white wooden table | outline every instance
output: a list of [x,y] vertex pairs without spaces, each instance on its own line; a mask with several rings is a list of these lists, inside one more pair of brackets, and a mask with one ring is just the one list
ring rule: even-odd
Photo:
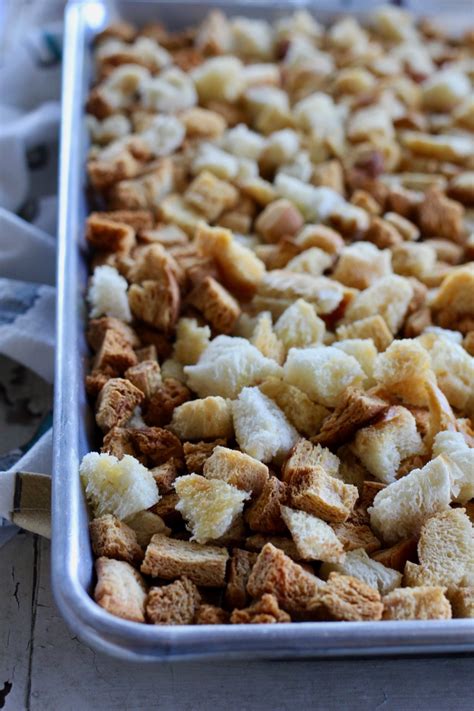
[[135,711],[156,709],[166,711],[306,711],[314,709],[324,711],[461,711],[473,708],[474,656],[438,658],[312,661],[169,663],[157,665],[131,664],[107,658],[78,641],[68,630],[56,609],[52,599],[49,580],[49,543],[29,534],[21,533],[0,550],[0,708],[9,711]]

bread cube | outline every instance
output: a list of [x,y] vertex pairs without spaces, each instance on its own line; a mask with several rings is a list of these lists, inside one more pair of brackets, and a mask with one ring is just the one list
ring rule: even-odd
[[210,396],[205,398],[185,402],[174,410],[169,429],[182,439],[196,440],[203,439],[214,439],[219,437],[230,438],[233,434],[232,411],[230,403],[222,397],[216,396]]
[[452,616],[455,618],[474,618],[474,586],[467,587],[462,587],[448,591],[449,599],[452,610]]
[[[151,511],[143,510],[127,518],[126,523],[129,528],[134,531],[138,544],[145,549],[154,534],[159,533],[165,535],[169,535],[171,531],[166,525],[161,517]],[[154,476],[156,484],[158,484],[157,478]]]
[[298,511],[282,505],[281,510],[282,517],[289,529],[298,551],[303,560],[316,560],[334,562],[344,559],[345,555],[343,547],[333,530],[329,525],[320,519],[303,511]]
[[393,271],[398,274],[409,277],[410,276],[416,277],[423,281],[424,277],[429,277],[436,267],[437,257],[435,250],[431,246],[424,243],[416,243],[409,242],[397,245],[392,248],[392,259]]
[[451,69],[445,69],[435,73],[427,79],[425,81],[422,86],[422,100],[424,108],[436,112],[449,112],[464,99],[469,96],[471,89],[470,82],[467,76],[462,72]]
[[96,409],[96,421],[98,425],[104,433],[108,432],[111,428],[124,425],[130,419],[134,412],[136,407],[140,405],[144,398],[143,392],[133,385],[130,381],[120,378],[111,378],[104,385],[98,397]]
[[342,522],[348,519],[358,497],[358,491],[356,487],[345,483],[327,474],[325,470],[319,465],[306,467],[300,470],[297,477],[293,476],[290,483],[289,497],[291,505],[295,508],[314,515],[328,522]]
[[98,518],[93,519],[89,525],[89,529],[93,551],[97,558],[102,556],[119,560],[123,560],[133,564],[133,563],[142,559],[143,555],[134,530],[114,516],[109,514],[106,514]]
[[207,220],[214,221],[219,217],[224,210],[234,207],[238,199],[238,191],[229,183],[218,178],[204,169],[192,182],[187,189],[184,195],[186,201],[191,205],[202,213]]
[[261,312],[257,318],[254,330],[250,339],[251,343],[266,357],[275,360],[280,366],[284,360],[285,354],[285,349],[282,342],[278,338],[273,330],[272,317],[270,312]]
[[274,595],[266,593],[260,599],[255,601],[247,609],[235,609],[230,616],[230,620],[231,624],[265,624],[291,622],[290,615],[280,609],[277,598]]
[[233,102],[238,98],[244,86],[242,62],[236,57],[230,56],[223,56],[221,57],[214,57],[206,60],[198,67],[192,71],[191,76],[195,84],[199,97],[200,102],[205,103],[213,100]]
[[91,307],[90,316],[93,318],[105,315],[119,319],[126,322],[131,321],[131,314],[127,296],[127,282],[112,266],[104,265],[95,268],[93,275],[91,279],[87,297]]
[[203,441],[194,443],[192,442],[185,442],[183,445],[183,449],[186,466],[189,473],[193,473],[202,474],[203,466],[214,450],[218,445],[223,447],[226,443],[226,440],[221,438],[208,442]]
[[378,591],[355,577],[343,575],[331,571],[328,583],[319,596],[319,602],[318,619],[355,621],[370,620],[381,620],[383,605]]
[[274,460],[281,460],[289,451],[298,439],[298,433],[288,421],[283,413],[274,402],[264,395],[255,387],[245,387],[240,393],[238,397],[232,404],[236,439],[242,451],[260,461],[267,462]]
[[249,494],[240,490],[224,481],[219,479],[208,479],[195,473],[177,478],[174,485],[179,500],[175,508],[182,514],[188,528],[192,533],[192,540],[203,543],[220,538],[230,527],[237,516],[243,509],[244,501],[249,498]]
[[427,404],[426,382],[436,380],[431,367],[431,361],[427,351],[416,341],[411,339],[395,340],[385,351],[377,356],[374,367],[374,377],[381,386],[389,392],[409,404],[422,406]]
[[197,284],[193,290],[188,296],[188,302],[202,313],[204,317],[209,323],[215,332],[220,333],[231,333],[241,312],[239,304],[225,288],[215,279],[211,276],[206,276],[202,281]]
[[339,349],[357,360],[365,374],[364,385],[367,388],[375,385],[374,372],[374,368],[377,356],[377,350],[372,339],[345,339],[333,342],[332,347]]
[[442,455],[429,462],[421,469],[414,469],[410,473],[381,490],[375,497],[372,507],[368,510],[372,527],[376,534],[381,536],[387,543],[392,544],[402,539],[417,535],[426,520],[438,512],[448,509],[451,498],[451,485],[449,464]]
[[211,335],[210,326],[199,326],[197,320],[193,318],[180,318],[177,324],[176,333],[176,339],[174,349],[174,354],[178,361],[184,365],[194,365],[208,346]]
[[472,585],[474,578],[474,528],[464,509],[457,508],[439,512],[426,520],[422,528],[418,545],[418,551],[419,565],[408,561],[405,568],[405,584],[412,586],[419,585],[440,585],[449,589]]
[[235,398],[244,387],[248,387],[263,381],[270,376],[279,376],[282,368],[272,359],[264,357],[259,350],[245,339],[236,337],[219,336],[214,339],[203,353],[196,365],[184,367],[189,386],[200,396],[213,395],[219,395],[223,397]]
[[197,609],[194,619],[194,624],[200,625],[219,624],[225,624],[229,622],[229,615],[228,611],[213,605],[202,604]]
[[156,360],[145,360],[128,368],[125,373],[125,377],[143,393],[146,398],[150,398],[156,391],[162,383],[160,367]]
[[284,366],[284,379],[291,384],[301,389],[312,399],[321,404],[331,407],[336,407],[339,401],[347,387],[359,385],[364,379],[365,375],[357,360],[338,349],[331,347],[318,346],[307,348],[291,348]]
[[185,576],[198,586],[209,587],[225,587],[226,566],[229,556],[225,548],[208,545],[204,545],[191,541],[172,539],[160,534],[154,534],[146,550],[144,560],[141,567],[143,573],[154,578],[162,578],[168,580],[173,580],[180,576]]
[[131,310],[135,317],[161,331],[168,332],[173,329],[179,315],[180,303],[180,292],[178,282],[171,270],[167,267],[161,276],[160,281],[146,280],[139,284],[132,284],[129,289],[129,302]]
[[324,338],[326,327],[324,321],[318,317],[314,306],[303,299],[297,299],[281,315],[275,325],[275,333],[282,342],[287,350],[291,348],[302,348],[309,345],[322,342]]
[[436,377],[438,385],[448,399],[450,405],[469,414],[474,414],[474,399],[472,393],[472,383],[474,379],[474,358],[468,354],[461,345],[437,333],[425,333],[417,339],[430,355],[431,365]]
[[[190,399],[191,395],[190,391],[181,382],[175,378],[168,377],[171,370],[170,364],[175,364],[175,361],[169,360],[162,364],[161,375],[165,376],[162,382],[145,403],[143,407],[143,416],[147,425],[160,427],[169,424],[175,409]],[[176,368],[172,368],[174,373],[185,379],[182,373],[175,373]]]
[[474,498],[474,449],[468,446],[461,432],[445,431],[441,431],[435,435],[432,451],[432,456],[436,457],[442,454],[451,462],[451,477],[452,495],[453,499],[456,503],[465,504],[470,500]]
[[383,317],[392,333],[396,334],[403,322],[414,293],[412,285],[406,278],[395,275],[391,275],[380,279],[374,284],[356,296],[346,311],[345,322],[348,323],[374,315],[379,314]]
[[421,586],[410,588],[398,588],[393,590],[383,598],[384,609],[382,619],[387,620],[411,620],[450,619],[452,616],[450,604],[444,593],[444,588],[437,586]]
[[160,201],[159,209],[160,215],[164,222],[173,224],[180,228],[187,234],[192,236],[199,222],[202,218],[201,214],[186,203],[181,195],[175,194],[170,194]]
[[255,229],[267,243],[277,243],[284,237],[290,237],[295,234],[300,230],[304,223],[303,217],[297,208],[288,200],[284,199],[280,199],[269,203],[260,214],[255,222]]
[[286,382],[273,377],[267,379],[259,386],[262,393],[275,402],[277,406],[281,409],[290,423],[299,432],[303,435],[309,437],[316,434],[320,429],[322,422],[329,412],[324,406],[315,403],[302,391]]
[[363,547],[346,553],[345,557],[340,561],[324,563],[321,567],[320,573],[323,578],[327,578],[333,570],[344,575],[349,575],[356,578],[379,591],[382,596],[401,585],[402,577],[401,573],[385,566],[369,557]]
[[245,514],[245,519],[251,530],[267,533],[278,533],[286,531],[286,527],[281,515],[281,505],[285,500],[287,489],[286,485],[274,476],[270,476],[265,483],[261,492],[254,502],[250,505]]
[[342,302],[347,290],[337,282],[325,277],[314,277],[308,274],[295,273],[285,269],[277,269],[266,272],[258,286],[257,292],[258,296],[291,301],[302,299],[314,305],[318,314],[327,314],[333,312]]
[[367,317],[338,327],[336,331],[337,338],[340,340],[360,338],[361,339],[371,338],[379,352],[384,352],[393,340],[393,336],[388,327],[385,321],[379,314]]
[[153,624],[166,625],[171,625],[192,624],[196,612],[200,603],[201,597],[195,584],[185,577],[183,577],[170,584],[159,587],[151,587],[148,593],[145,606],[147,620]]
[[97,583],[94,592],[94,599],[97,604],[113,615],[128,620],[139,622],[145,622],[145,608],[146,590],[144,582],[140,574],[127,562],[103,557],[99,557],[96,562]]
[[340,459],[328,449],[319,444],[315,445],[304,439],[300,439],[290,453],[290,455],[284,464],[281,472],[282,480],[291,484],[293,480],[297,481],[301,475],[305,473],[309,468],[316,467],[321,467],[328,475],[339,478],[338,475],[340,463]]
[[216,446],[211,455],[204,463],[203,474],[207,479],[217,479],[222,480],[235,487],[241,490],[249,492],[254,496],[258,496],[261,492],[269,476],[268,466],[239,451],[220,446]]
[[173,66],[164,70],[157,76],[152,77],[144,81],[141,87],[141,98],[144,109],[150,109],[158,113],[173,113],[193,107],[197,104],[197,95],[195,86],[190,76],[176,66]]
[[99,517],[105,514],[112,514],[121,520],[141,510],[149,508],[159,501],[160,497],[154,480],[150,472],[132,456],[126,454],[120,461],[112,455],[91,452],[83,457],[80,467],[80,475],[85,491],[86,497],[95,515]]
[[249,596],[246,589],[249,576],[252,568],[257,558],[257,554],[246,550],[235,548],[233,551],[229,566],[228,581],[225,594],[225,601],[227,606],[231,609],[240,608],[244,608],[249,601]]
[[375,283],[378,279],[392,274],[391,259],[391,254],[389,250],[380,250],[374,245],[369,242],[354,242],[356,243],[343,248],[341,252],[335,269],[333,273],[333,277],[347,286],[359,289],[365,289]]
[[333,258],[326,252],[318,247],[311,247],[289,260],[286,265],[287,270],[299,273],[309,274],[313,276],[320,276],[333,264]]
[[298,234],[294,237],[294,243],[303,251],[312,247],[317,247],[331,255],[336,255],[340,253],[345,244],[343,239],[337,231],[331,228],[321,224],[306,224]]

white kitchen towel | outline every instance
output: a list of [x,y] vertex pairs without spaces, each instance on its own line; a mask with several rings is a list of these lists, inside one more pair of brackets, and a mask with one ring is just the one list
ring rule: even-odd
[[[0,0],[0,334],[0,352],[38,374],[49,383],[53,383],[54,351],[55,254],[56,238],[58,136],[60,117],[60,92],[63,2],[59,0]],[[30,446],[18,447],[1,458],[12,467],[5,473],[0,472],[0,512],[8,516],[9,498],[8,487],[12,480],[11,471],[51,472],[52,433],[50,429]],[[0,529],[0,547],[14,532],[16,527],[3,525]],[[7,441],[6,433],[0,433],[0,440]]]

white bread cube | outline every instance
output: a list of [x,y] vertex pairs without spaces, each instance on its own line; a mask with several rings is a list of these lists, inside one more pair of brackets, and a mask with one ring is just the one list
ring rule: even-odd
[[285,268],[291,271],[310,274],[314,276],[320,276],[332,265],[333,261],[332,257],[325,251],[317,247],[311,247],[288,261]]
[[106,514],[112,514],[121,520],[150,507],[157,503],[160,497],[155,481],[151,473],[138,461],[133,456],[125,455],[119,460],[113,455],[90,452],[83,457],[79,471],[87,500],[91,507],[96,518]]
[[236,57],[227,56],[209,58],[191,72],[191,76],[195,84],[199,97],[200,101],[205,103],[212,100],[221,101],[228,101],[232,102],[236,100],[244,87],[243,68],[242,62]]
[[284,311],[275,324],[274,331],[287,350],[294,347],[299,348],[313,344],[322,343],[325,335],[326,327],[324,321],[317,316],[314,306],[303,299],[298,299],[293,303]]
[[471,85],[468,77],[462,72],[451,69],[446,69],[437,72],[424,81],[422,88],[422,98],[423,106],[430,111],[439,112],[449,112],[464,99],[469,97],[471,90]]
[[209,395],[219,395],[223,397],[235,398],[244,387],[258,384],[268,377],[281,375],[282,369],[273,359],[264,357],[261,352],[246,339],[221,335],[214,339],[200,357],[196,365],[185,367],[189,387],[202,397]]
[[149,149],[155,157],[161,157],[170,155],[181,146],[185,135],[185,128],[183,124],[177,117],[168,115],[158,115],[153,117],[148,128],[139,134],[141,140],[145,141]]
[[440,431],[435,437],[431,456],[436,457],[442,454],[452,462],[451,474],[452,500],[457,503],[464,504],[474,498],[474,449],[468,446],[461,432],[448,431]]
[[230,180],[236,178],[239,170],[239,160],[233,155],[208,142],[202,142],[198,147],[194,158],[192,162],[192,173],[197,174],[205,170],[224,180]]
[[145,622],[145,613],[146,587],[142,577],[134,567],[127,562],[100,556],[96,561],[97,583],[94,592],[94,600],[109,613],[121,618],[141,623]]
[[339,540],[330,525],[317,517],[303,511],[299,511],[286,506],[281,506],[281,515],[289,529],[299,554],[303,560],[310,560],[325,561],[330,563],[344,560],[345,556],[343,545]]
[[437,256],[433,247],[425,243],[409,242],[404,242],[392,247],[392,259],[393,271],[399,275],[416,277],[423,281],[425,277],[429,277],[436,268]]
[[313,400],[329,407],[335,407],[347,387],[359,385],[365,378],[364,372],[356,359],[340,350],[333,347],[316,346],[308,348],[291,348],[284,366],[284,379],[291,384],[302,390]]
[[204,463],[203,474],[207,479],[220,479],[237,488],[258,496],[261,492],[269,476],[269,471],[267,466],[246,454],[237,450],[233,450],[222,446],[216,446],[211,455]]
[[91,279],[87,297],[91,308],[90,313],[91,318],[96,318],[103,315],[115,317],[123,321],[127,322],[131,321],[131,313],[127,295],[127,281],[118,272],[114,267],[105,265],[96,267]]
[[409,12],[400,8],[389,5],[383,5],[376,8],[371,15],[371,20],[376,33],[385,40],[396,43],[418,40],[414,23],[414,16]]
[[406,562],[405,573],[405,584],[412,585],[437,585],[444,586],[451,590],[459,586],[472,586],[474,582],[474,528],[464,509],[457,508],[448,510],[438,513],[426,521],[421,531],[418,548],[419,565],[410,562]]
[[232,404],[236,439],[242,451],[256,459],[263,462],[269,462],[273,460],[280,460],[287,455],[299,438],[297,431],[290,424],[283,413],[272,400],[267,397],[256,387],[246,387],[240,393],[237,399]]
[[377,356],[377,350],[372,339],[361,339],[356,338],[352,339],[344,339],[333,343],[332,346],[341,350],[349,355],[353,356],[359,363],[364,372],[366,377],[364,383],[366,388],[370,387],[375,384],[374,375],[374,368]]
[[301,298],[314,305],[318,314],[328,314],[335,310],[341,303],[345,296],[349,296],[348,290],[337,282],[326,277],[314,277],[307,274],[297,273],[284,269],[276,269],[266,272],[257,288],[257,295],[266,298],[291,301]]
[[266,85],[277,86],[280,82],[280,73],[278,65],[270,62],[246,64],[244,70],[244,76],[246,88],[251,86]]
[[177,67],[172,67],[163,71],[156,77],[152,77],[144,82],[141,87],[141,96],[144,107],[158,112],[167,113],[173,113],[190,108],[196,105],[197,101],[197,94],[193,82],[187,73],[184,72]]
[[263,20],[256,19],[252,19],[245,17],[234,17],[230,23],[233,50],[236,54],[245,58],[250,58],[266,60],[272,58],[273,40],[273,29],[269,23]]
[[344,559],[340,562],[332,563],[325,563],[320,570],[320,574],[325,580],[333,570],[344,575],[349,575],[357,578],[368,585],[379,590],[380,594],[384,595],[401,585],[402,579],[401,573],[382,564],[370,558],[367,553],[362,547],[355,550],[347,552]]
[[157,533],[165,535],[169,535],[171,531],[166,525],[164,521],[159,515],[147,510],[143,510],[126,519],[126,523],[136,534],[138,544],[145,548],[149,543],[153,535]]
[[392,544],[399,540],[417,535],[425,521],[436,513],[448,509],[451,499],[451,484],[449,463],[440,455],[420,469],[414,469],[410,473],[381,490],[375,497],[372,507],[368,509],[371,525],[376,534],[381,536],[387,544]]
[[357,295],[346,311],[345,323],[354,321],[378,314],[383,317],[392,333],[396,334],[403,322],[414,293],[412,284],[406,278],[396,275],[389,275],[378,280],[374,284]]
[[280,196],[289,200],[297,206],[305,217],[307,221],[323,221],[327,220],[334,210],[346,204],[341,195],[331,188],[323,187],[315,187],[286,174],[280,172],[277,176],[274,184]]
[[260,390],[268,397],[273,400],[284,413],[290,423],[303,435],[309,437],[313,436],[318,433],[324,420],[330,412],[324,406],[314,403],[304,392],[292,385],[282,380],[273,377],[264,381],[260,386]]
[[290,161],[298,152],[300,144],[300,138],[297,132],[292,129],[283,129],[272,133],[268,137],[261,158],[266,166],[277,167]]
[[383,318],[379,315],[364,318],[345,325],[338,326],[336,330],[336,337],[341,340],[348,339],[372,339],[378,351],[384,351],[390,344],[393,340],[393,336]]
[[417,339],[430,355],[432,367],[437,379],[438,384],[452,406],[465,412],[469,415],[474,415],[474,397],[472,391],[472,384],[474,380],[474,359],[463,347],[452,340],[438,334],[430,332],[423,334]]
[[186,384],[186,375],[185,375],[182,363],[175,358],[167,358],[161,365],[161,376],[163,381],[171,378],[177,380],[183,384]]
[[244,124],[241,123],[236,126],[228,130],[224,135],[221,143],[224,150],[236,156],[248,158],[257,162],[266,144],[266,140],[262,135],[250,129]]
[[193,318],[180,318],[177,324],[176,333],[176,339],[174,349],[174,356],[178,361],[184,365],[194,365],[208,346],[210,341],[211,333],[209,325],[199,326],[197,320]]
[[356,242],[343,248],[335,269],[333,273],[333,277],[347,286],[359,289],[365,289],[375,283],[378,279],[392,274],[391,257],[390,249],[380,250],[373,243],[361,241],[363,242]]
[[285,349],[282,343],[278,338],[273,329],[272,318],[271,313],[266,311],[262,311],[257,318],[254,329],[250,338],[250,342],[266,357],[274,360],[281,365],[285,357]]
[[413,339],[394,340],[385,351],[377,356],[374,367],[374,377],[382,387],[408,404],[423,406],[427,404],[427,397],[425,385],[427,381],[434,382],[435,377],[431,367],[431,361],[429,355],[419,342]]
[[396,589],[384,597],[383,601],[384,605],[383,620],[404,620],[449,619],[453,616],[450,603],[445,595],[445,591],[443,587],[435,586],[416,586],[418,587],[402,588]]
[[174,409],[172,419],[168,428],[182,440],[194,440],[224,438],[230,438],[233,434],[232,412],[230,402],[221,397],[208,396],[204,398],[186,402]]
[[423,449],[422,440],[417,430],[415,418],[408,409],[400,406],[395,406],[390,408],[380,421],[358,431],[351,445],[351,449],[374,477],[385,483],[393,482],[401,462],[404,458],[421,453]]
[[186,522],[187,527],[192,533],[191,539],[201,544],[220,538],[230,527],[237,516],[243,511],[244,501],[249,498],[249,494],[219,479],[210,480],[195,473],[177,478],[174,483],[174,487],[179,499],[176,508],[182,515]]
[[350,117],[347,128],[347,136],[350,141],[357,142],[369,140],[375,135],[387,139],[392,139],[394,135],[394,128],[389,114],[380,104],[356,110]]

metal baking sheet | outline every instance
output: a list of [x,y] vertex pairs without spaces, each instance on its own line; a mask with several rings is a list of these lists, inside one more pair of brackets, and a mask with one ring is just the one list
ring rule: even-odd
[[[95,34],[116,17],[128,18],[139,25],[152,19],[161,21],[172,28],[198,23],[211,8],[219,7],[229,14],[274,18],[297,8],[311,8],[311,2],[207,2],[162,0],[158,2],[121,0],[113,3],[90,1],[70,2],[66,11],[61,140],[57,307],[57,350],[56,354],[52,542],[52,581],[56,602],[71,630],[81,639],[101,651],[130,660],[167,660],[217,658],[290,658],[462,652],[474,651],[474,620],[386,622],[332,622],[261,625],[161,627],[130,622],[112,616],[95,604],[90,595],[93,579],[93,558],[89,541],[87,512],[78,474],[80,460],[95,444],[92,417],[85,395],[84,380],[87,349],[85,338],[85,292],[87,277],[83,228],[86,213],[85,162],[88,140],[84,117],[84,106],[91,78],[90,44]],[[327,19],[335,14],[333,2],[327,12],[318,4],[317,18]],[[374,3],[364,3],[362,9],[370,7]]]

